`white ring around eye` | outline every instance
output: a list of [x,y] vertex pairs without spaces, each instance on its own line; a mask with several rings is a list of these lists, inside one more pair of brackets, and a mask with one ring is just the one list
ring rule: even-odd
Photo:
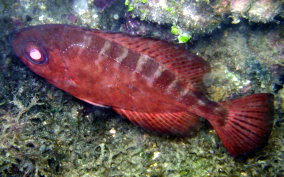
[[34,64],[44,64],[48,61],[48,57],[47,53],[42,46],[38,44],[35,42],[26,42],[28,43],[24,46],[23,51],[24,57]]
[[30,57],[35,60],[40,60],[42,57],[41,53],[38,49],[34,48],[30,50],[29,53]]

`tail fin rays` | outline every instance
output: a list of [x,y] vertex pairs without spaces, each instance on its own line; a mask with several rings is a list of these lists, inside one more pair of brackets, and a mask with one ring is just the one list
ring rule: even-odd
[[228,114],[224,125],[220,125],[213,120],[209,120],[216,132],[226,148],[232,155],[237,156],[244,155],[248,154],[261,147],[266,143],[272,128],[273,120],[273,95],[269,94],[256,94],[238,99],[228,102],[221,104],[228,110]]

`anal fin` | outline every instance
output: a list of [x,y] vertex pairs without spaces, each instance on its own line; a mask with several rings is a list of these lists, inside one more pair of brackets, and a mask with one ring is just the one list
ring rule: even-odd
[[114,110],[118,112],[120,114],[126,117],[132,122],[140,126],[145,129],[159,133],[164,133],[179,136],[183,136],[188,135],[193,132],[194,132],[199,129],[200,125],[200,122],[198,116],[191,114],[187,112],[176,112],[170,113],[172,112],[158,113],[149,113],[139,112],[121,109],[119,108],[114,108]]

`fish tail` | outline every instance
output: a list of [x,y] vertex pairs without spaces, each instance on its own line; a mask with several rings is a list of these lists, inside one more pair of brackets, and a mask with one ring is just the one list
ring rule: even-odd
[[265,145],[267,141],[271,131],[273,124],[273,94],[267,94],[263,93],[261,94],[255,94],[251,95],[231,101],[225,102],[220,104],[227,110],[225,121],[218,121],[209,119],[209,121],[215,130],[224,145],[231,155],[236,156],[244,156],[254,152]]

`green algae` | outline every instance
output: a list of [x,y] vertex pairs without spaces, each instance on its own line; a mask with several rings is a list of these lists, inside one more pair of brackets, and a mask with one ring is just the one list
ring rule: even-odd
[[147,0],[141,0],[142,3],[147,3]]
[[174,26],[171,27],[171,33],[178,36],[177,38],[179,43],[186,43],[191,39],[191,35],[190,35],[187,33],[182,33],[179,28],[180,27],[178,27],[174,25]]
[[177,26],[172,26],[171,29],[171,33],[175,35],[179,35],[180,33],[180,32]]
[[180,35],[179,34],[178,39],[179,43],[186,43],[191,39],[191,35],[187,34],[188,33],[184,33]]
[[[131,11],[133,16],[142,19],[146,19],[154,23],[174,25],[177,23],[181,30],[185,32],[189,31],[194,38],[196,35],[212,33],[212,31],[217,30],[222,27],[223,24],[230,24],[228,23],[236,24],[240,23],[242,19],[246,19],[250,22],[257,23],[263,23],[276,22],[275,17],[283,18],[282,11],[283,13],[283,7],[280,0],[272,1],[258,1],[250,0],[244,1],[240,0],[232,1],[216,1],[202,0],[194,1],[196,0],[182,1],[166,1],[162,0],[154,1],[149,1],[146,3],[134,0],[127,0],[127,4],[134,8]],[[142,13],[140,9],[147,9],[146,13]],[[179,39],[177,35],[175,39]]]

